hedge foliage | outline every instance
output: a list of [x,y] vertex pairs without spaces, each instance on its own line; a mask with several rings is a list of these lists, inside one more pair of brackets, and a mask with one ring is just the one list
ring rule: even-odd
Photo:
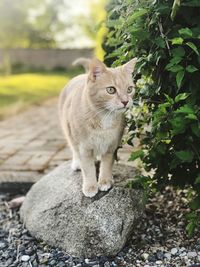
[[[147,176],[139,177],[146,187],[152,185],[157,188],[172,184],[183,188],[187,186],[193,189],[195,193],[190,195],[190,207],[193,211],[188,216],[189,222],[187,229],[190,234],[198,223],[200,206],[200,0],[194,0],[139,0],[111,0],[108,6],[107,26],[109,30],[105,47],[107,54],[105,59],[108,63],[114,61],[113,65],[117,66],[134,57],[138,58],[137,68],[135,78],[138,79],[137,98],[142,99],[143,105],[139,107],[136,114],[131,115],[129,132],[131,137],[128,143],[131,143],[132,137],[136,135],[141,138],[145,131],[145,136],[142,140],[142,148],[131,155],[132,160],[139,157],[143,160],[146,170],[155,169],[154,177]],[[151,125],[150,130],[146,131],[143,126],[147,123]]]

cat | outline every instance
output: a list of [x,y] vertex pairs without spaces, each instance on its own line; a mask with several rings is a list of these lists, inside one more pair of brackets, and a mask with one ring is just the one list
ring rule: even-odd
[[[77,76],[70,81],[64,88],[61,93],[59,99],[59,114],[62,128],[72,152],[73,156],[71,167],[74,172],[81,169],[83,178],[82,185],[82,191],[85,196],[92,198],[97,194],[98,190],[103,191],[110,189],[113,184],[112,169],[114,161],[114,154],[121,141],[125,125],[125,119],[124,112],[132,106],[133,98],[135,91],[132,76],[137,59],[135,57],[127,63],[121,66],[114,68],[108,68],[104,63],[97,59],[90,60],[78,59],[76,63],[83,63],[88,72]],[[98,182],[96,177],[95,160],[98,155],[101,161]]]

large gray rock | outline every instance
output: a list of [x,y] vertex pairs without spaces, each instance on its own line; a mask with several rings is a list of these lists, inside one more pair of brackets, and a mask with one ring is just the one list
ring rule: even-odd
[[70,168],[70,162],[66,162],[44,177],[33,186],[27,195],[25,200],[21,208],[21,218],[32,235],[47,242],[48,244],[60,247],[72,255],[90,257],[100,255],[112,256],[118,253],[125,244],[134,228],[134,224],[141,215],[143,210],[143,195],[142,191],[125,187],[126,179],[134,177],[134,171],[132,167],[117,164],[114,168],[115,185],[109,192],[99,192],[95,197],[91,199],[84,196],[81,191],[81,172],[73,173]]

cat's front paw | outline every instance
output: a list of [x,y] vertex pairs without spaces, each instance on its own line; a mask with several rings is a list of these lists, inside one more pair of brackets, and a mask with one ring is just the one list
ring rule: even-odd
[[98,188],[97,184],[92,184],[94,185],[83,185],[82,191],[85,196],[88,197],[92,198],[93,197],[98,193]]
[[98,183],[99,190],[102,191],[107,191],[111,188],[114,183],[114,180],[112,179],[100,179]]
[[71,169],[74,171],[80,171],[81,170],[79,161],[75,160],[73,160],[71,164]]

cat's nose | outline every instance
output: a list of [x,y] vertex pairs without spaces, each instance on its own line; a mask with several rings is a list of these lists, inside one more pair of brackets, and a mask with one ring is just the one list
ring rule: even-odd
[[128,103],[128,101],[121,101],[124,106],[125,108]]

